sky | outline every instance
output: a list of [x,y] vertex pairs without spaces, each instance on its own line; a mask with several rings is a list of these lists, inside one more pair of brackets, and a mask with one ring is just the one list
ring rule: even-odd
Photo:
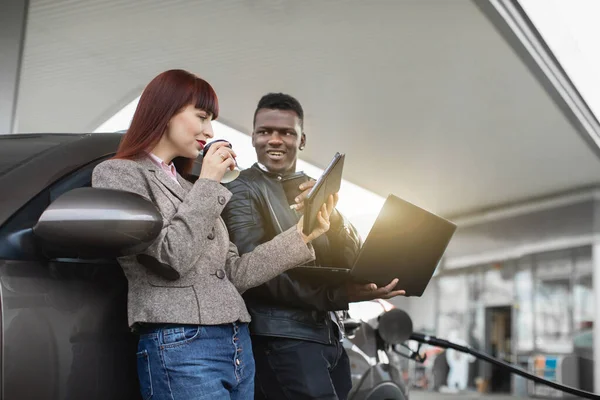
[[600,35],[600,26],[597,22],[600,15],[600,0],[520,0],[519,2],[546,42],[549,47],[596,116],[600,115],[600,73],[600,49],[598,42]]

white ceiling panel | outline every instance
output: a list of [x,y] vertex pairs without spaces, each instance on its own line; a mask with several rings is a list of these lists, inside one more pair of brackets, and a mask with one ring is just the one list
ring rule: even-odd
[[90,132],[139,94],[145,84],[162,70],[173,68],[189,69],[213,83],[221,102],[221,121],[248,133],[254,108],[260,96],[269,91],[284,91],[297,97],[305,107],[308,142],[303,159],[324,167],[335,151],[347,152],[345,178],[384,196],[391,192],[442,214],[455,214],[598,183],[599,161],[533,75],[474,3],[468,0],[217,0],[144,1],[88,0],[31,0],[18,108],[18,124],[20,132]]

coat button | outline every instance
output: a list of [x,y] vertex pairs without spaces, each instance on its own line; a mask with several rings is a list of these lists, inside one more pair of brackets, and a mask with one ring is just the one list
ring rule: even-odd
[[220,269],[216,271],[216,274],[217,278],[222,279],[224,279],[226,275],[224,270]]
[[224,205],[226,201],[225,197],[221,196],[218,196],[218,201],[220,205]]

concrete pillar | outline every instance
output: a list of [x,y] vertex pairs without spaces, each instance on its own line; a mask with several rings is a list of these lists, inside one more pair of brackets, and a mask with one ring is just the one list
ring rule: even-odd
[[17,129],[16,122],[16,109],[20,75],[26,28],[27,15],[29,4],[29,0],[0,0],[0,134],[14,133]]

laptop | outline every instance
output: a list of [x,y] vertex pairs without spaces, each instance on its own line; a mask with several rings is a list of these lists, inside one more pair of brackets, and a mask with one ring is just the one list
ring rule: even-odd
[[358,282],[372,282],[380,286],[388,285],[395,277],[400,280],[395,290],[406,290],[406,296],[420,297],[426,288],[457,227],[454,223],[391,194],[386,200],[351,269],[316,266],[301,266],[287,272],[315,281],[335,284],[350,280]]

